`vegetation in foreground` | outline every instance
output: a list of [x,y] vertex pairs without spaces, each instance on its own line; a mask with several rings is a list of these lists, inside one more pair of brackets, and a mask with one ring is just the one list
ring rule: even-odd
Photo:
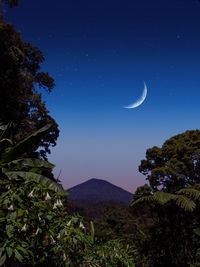
[[135,266],[131,255],[132,251],[129,245],[125,246],[116,239],[110,240],[106,242],[101,242],[96,238],[94,227],[92,223],[89,230],[86,229],[81,217],[69,215],[66,211],[66,194],[60,185],[41,174],[44,169],[50,169],[54,166],[47,161],[31,158],[22,157],[22,151],[33,144],[35,140],[49,130],[51,126],[47,125],[18,143],[14,144],[11,139],[6,138],[6,133],[9,132],[9,126],[1,125],[1,130],[0,149],[0,172],[1,176],[0,185],[0,190],[1,194],[0,199],[0,234],[1,238],[0,259],[0,266],[78,266],[94,266],[98,267],[103,266]]

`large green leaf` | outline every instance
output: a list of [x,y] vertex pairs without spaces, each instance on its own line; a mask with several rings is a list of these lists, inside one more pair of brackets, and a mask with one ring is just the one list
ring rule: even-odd
[[53,181],[46,177],[42,175],[35,173],[31,172],[19,171],[14,171],[10,172],[7,172],[6,175],[10,180],[18,178],[16,177],[21,177],[25,179],[26,180],[33,180],[44,185],[57,192],[65,192],[62,186]]
[[2,154],[1,159],[4,162],[8,162],[14,160],[18,157],[26,152],[28,152],[36,143],[40,141],[42,137],[44,137],[45,134],[48,133],[52,126],[49,124],[48,124],[43,127],[26,138],[19,142],[14,146],[10,148],[8,148],[6,152]]
[[47,161],[31,158],[24,158],[26,159],[21,159],[10,161],[12,162],[2,164],[3,167],[8,169],[12,169],[12,171],[17,170],[27,170],[27,168],[39,168],[52,169],[56,166]]
[[0,258],[0,266],[2,266],[6,260],[6,254],[2,254],[4,255]]
[[23,260],[23,256],[19,253],[19,251],[15,249],[14,251],[15,255],[15,258],[20,262],[24,261]]

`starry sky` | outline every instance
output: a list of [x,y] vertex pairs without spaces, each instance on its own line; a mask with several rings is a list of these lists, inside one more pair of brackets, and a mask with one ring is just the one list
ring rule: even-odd
[[[161,146],[164,141],[172,136],[190,129],[198,129],[200,124],[200,2],[193,0],[61,0],[54,1],[39,0],[21,0],[19,7],[6,12],[6,19],[15,25],[22,34],[23,38],[41,49],[46,59],[41,69],[48,71],[55,79],[56,85],[54,90],[51,94],[43,93],[43,99],[46,103],[51,115],[58,122],[61,133],[57,145],[52,151],[49,160],[56,165],[55,172],[59,177],[64,187],[68,188],[92,178],[104,179],[131,192],[145,183],[145,177],[137,171],[140,162],[145,156],[146,149],[155,145]],[[141,96],[145,80],[148,90],[147,98],[140,107],[133,109],[123,109]]]

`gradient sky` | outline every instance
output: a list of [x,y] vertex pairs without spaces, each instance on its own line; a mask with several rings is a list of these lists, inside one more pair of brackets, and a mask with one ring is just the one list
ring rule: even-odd
[[[55,78],[56,86],[51,94],[44,93],[43,97],[51,114],[58,123],[61,131],[57,146],[53,148],[49,160],[56,165],[55,172],[56,176],[61,170],[60,179],[64,187],[68,188],[92,178],[104,179],[132,192],[140,185],[144,185],[145,177],[138,172],[139,163],[145,156],[146,149],[155,145],[161,146],[164,141],[172,136],[190,129],[199,129],[200,120],[200,2],[193,0],[60,0],[55,1],[39,0],[22,0],[17,9],[9,10],[6,15],[7,20],[15,24],[17,29],[21,31],[24,39],[39,47],[44,54],[46,60],[42,67],[46,70]],[[129,110],[122,108],[138,98],[142,93],[144,80],[148,88],[148,94],[144,103],[136,109]]]

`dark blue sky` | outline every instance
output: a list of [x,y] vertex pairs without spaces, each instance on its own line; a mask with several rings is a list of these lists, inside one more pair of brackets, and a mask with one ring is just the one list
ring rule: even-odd
[[[160,146],[165,140],[188,129],[198,129],[200,124],[200,17],[200,2],[193,0],[122,0],[103,0],[99,1],[67,0],[48,1],[44,0],[22,0],[18,8],[7,12],[7,20],[12,21],[21,32],[24,38],[39,47],[45,55],[46,60],[42,67],[55,78],[56,84],[54,92],[43,97],[51,114],[59,124],[61,132],[57,147],[53,149],[50,159],[56,166],[55,174],[62,170],[60,178],[63,184],[67,188],[93,177],[101,179],[105,179],[130,191],[143,184],[145,177],[138,173],[138,165],[145,156],[146,149],[154,145]],[[148,94],[144,103],[136,109],[129,110],[122,108],[141,96],[144,80],[148,88]]]

